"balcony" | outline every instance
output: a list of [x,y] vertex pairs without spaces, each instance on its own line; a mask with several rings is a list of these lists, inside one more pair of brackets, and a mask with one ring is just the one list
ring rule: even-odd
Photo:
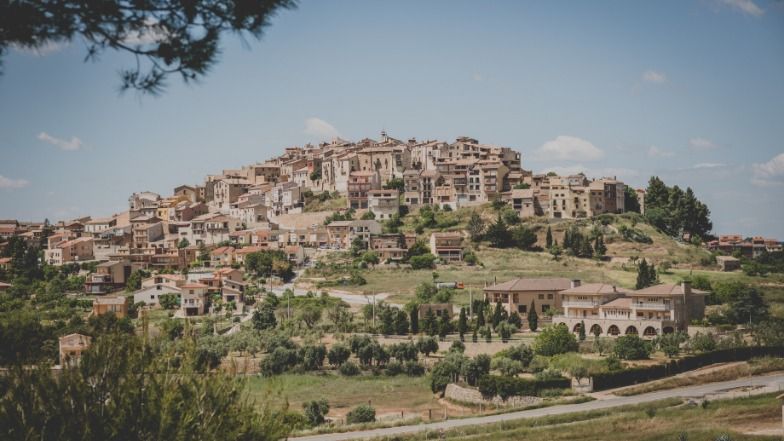
[[563,301],[562,304],[563,307],[589,308],[597,308],[602,305],[598,302],[586,301]]
[[671,306],[668,304],[659,303],[641,302],[637,302],[632,304],[633,307],[637,309],[653,310],[658,311],[667,311],[671,309]]

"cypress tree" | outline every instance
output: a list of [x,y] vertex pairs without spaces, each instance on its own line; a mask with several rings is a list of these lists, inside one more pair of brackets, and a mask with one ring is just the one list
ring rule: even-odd
[[586,334],[585,325],[584,321],[581,321],[579,329],[579,339],[580,341],[584,341],[586,338]]
[[458,322],[458,329],[460,340],[464,342],[464,335],[467,329],[467,318],[465,308],[461,306]]
[[638,265],[638,271],[636,283],[636,289],[641,289],[647,287],[651,285],[650,280],[650,274],[647,262],[644,257]]
[[532,301],[527,316],[529,327],[531,331],[536,331],[538,327],[538,316],[535,309],[535,304],[533,300]]
[[419,333],[418,316],[418,306],[414,304],[410,311],[410,321],[411,333],[415,335]]
[[551,228],[552,227],[548,226],[546,234],[546,248],[548,249],[552,247],[553,245],[553,238]]

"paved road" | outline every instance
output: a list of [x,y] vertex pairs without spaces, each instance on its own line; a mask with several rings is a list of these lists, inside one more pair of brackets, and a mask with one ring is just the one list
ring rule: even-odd
[[[766,389],[758,389],[751,393],[760,393],[768,391],[778,391],[784,389],[784,374],[749,378],[654,392],[634,396],[610,398],[577,404],[553,406],[544,408],[479,417],[450,420],[433,423],[386,428],[344,433],[327,434],[295,438],[290,440],[303,441],[314,441],[318,440],[331,441],[352,440],[388,436],[405,435],[427,430],[447,430],[461,427],[488,424],[523,419],[611,408],[620,406],[638,404],[670,398],[699,398],[709,395],[720,394],[731,389],[750,386],[761,387]],[[744,396],[749,392],[737,393]]]

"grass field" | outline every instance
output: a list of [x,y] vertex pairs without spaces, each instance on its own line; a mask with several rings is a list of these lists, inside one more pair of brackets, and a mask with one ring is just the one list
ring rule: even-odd
[[[429,433],[399,438],[409,440],[442,439],[459,440],[497,440],[556,441],[560,440],[623,441],[633,440],[646,441],[713,441],[723,435],[728,435],[732,441],[755,440],[781,440],[781,403],[772,395],[762,395],[756,397],[710,402],[706,407],[681,405],[679,400],[667,400],[651,404],[559,416],[514,421],[501,424],[474,426],[446,432],[442,438],[439,434]],[[768,435],[752,434],[764,432]]]
[[279,402],[287,399],[293,410],[301,411],[303,402],[318,399],[327,399],[330,405],[330,416],[343,416],[353,407],[370,402],[376,409],[378,416],[405,411],[407,418],[410,413],[426,413],[429,408],[440,410],[442,407],[430,390],[428,377],[410,377],[402,375],[392,377],[365,375],[357,377],[345,377],[331,373],[321,374],[285,374],[273,378],[251,377],[248,382],[250,396],[257,401],[272,399]]

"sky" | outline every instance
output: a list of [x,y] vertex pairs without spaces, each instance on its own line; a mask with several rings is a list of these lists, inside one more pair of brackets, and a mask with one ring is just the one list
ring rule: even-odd
[[524,169],[569,173],[583,171],[591,177],[614,176],[640,188],[655,174],[669,185],[689,186],[711,208],[715,234],[760,235],[784,239],[784,2],[775,0],[613,1],[585,2],[563,1],[313,1],[275,16],[261,41],[224,35],[220,61],[200,83],[185,85],[174,77],[160,97],[118,92],[118,70],[135,64],[129,55],[107,51],[96,61],[84,62],[87,47],[79,40],[33,52],[13,48],[4,59],[0,88],[0,218],[61,220],[84,215],[105,216],[126,209],[130,193],[148,190],[168,195],[176,185],[201,183],[205,175],[273,157],[285,147],[341,137],[347,139],[378,138],[382,130],[397,138],[453,140],[468,135],[482,142],[507,146],[522,152]]

